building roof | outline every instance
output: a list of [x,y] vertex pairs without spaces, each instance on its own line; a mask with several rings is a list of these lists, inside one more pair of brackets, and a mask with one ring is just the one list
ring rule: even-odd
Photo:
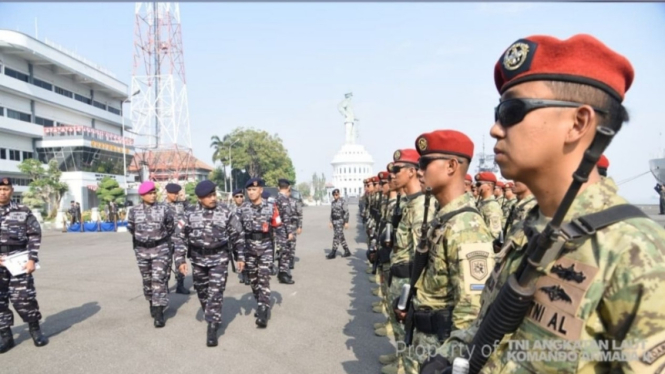
[[192,171],[198,170],[213,171],[212,167],[198,159],[185,150],[157,150],[142,152],[137,151],[128,168],[128,172],[139,172],[139,163],[144,162],[148,164],[151,172],[160,171],[184,170],[188,169]]

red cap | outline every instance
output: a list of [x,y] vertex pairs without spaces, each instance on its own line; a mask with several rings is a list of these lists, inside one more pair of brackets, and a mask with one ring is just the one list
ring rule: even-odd
[[415,143],[420,155],[426,155],[432,153],[444,153],[464,157],[470,160],[472,159],[474,149],[474,145],[470,138],[461,132],[453,130],[438,130],[436,131],[422,134],[417,138]]
[[634,79],[634,71],[630,62],[623,56],[610,49],[604,44],[594,37],[586,34],[579,34],[565,40],[561,40],[550,36],[537,35],[518,40],[507,49],[495,65],[494,76],[496,87],[501,94],[514,85],[525,82],[548,80],[578,83],[593,86],[606,92],[621,102]]
[[465,181],[469,181],[472,182],[473,180],[472,176],[470,174],[466,174],[465,179]]
[[499,181],[498,180],[495,184],[496,187],[502,188],[506,185],[503,182]]
[[395,163],[391,162],[387,164],[386,170],[390,173],[392,173],[392,167],[395,165],[393,164]]
[[515,186],[513,182],[507,182],[506,184],[505,182],[504,189],[511,189],[515,187],[513,186]]
[[401,149],[394,152],[393,158],[394,162],[399,162],[410,163],[418,166],[419,157],[419,153],[414,149]]
[[497,181],[496,176],[491,172],[482,172],[475,175],[475,180],[478,182],[492,182],[496,183]]
[[375,184],[379,183],[379,178],[376,176],[374,176],[370,178],[371,182]]
[[601,156],[598,162],[597,163],[597,167],[607,169],[609,166],[609,161],[605,155],[601,155]]
[[382,181],[387,181],[389,177],[389,173],[386,171],[382,171],[378,173],[378,178]]

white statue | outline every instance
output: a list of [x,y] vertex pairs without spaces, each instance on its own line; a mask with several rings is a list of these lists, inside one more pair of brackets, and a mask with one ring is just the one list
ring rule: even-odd
[[344,117],[346,138],[345,141],[346,144],[354,144],[355,142],[356,132],[354,128],[355,126],[355,122],[359,120],[354,117],[353,109],[351,104],[352,92],[345,94],[345,99],[338,105],[338,109]]

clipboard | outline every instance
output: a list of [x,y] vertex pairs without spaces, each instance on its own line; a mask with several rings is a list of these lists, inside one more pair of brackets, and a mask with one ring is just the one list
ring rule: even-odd
[[[4,267],[8,269],[12,276],[16,276],[27,273],[23,267],[29,260],[29,254],[27,250],[22,252],[16,253],[8,256],[4,256],[2,261]],[[35,263],[35,270],[39,269],[40,267],[39,263]]]

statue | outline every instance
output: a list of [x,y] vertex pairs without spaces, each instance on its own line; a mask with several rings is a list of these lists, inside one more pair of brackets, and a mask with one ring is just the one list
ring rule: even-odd
[[355,122],[359,120],[355,118],[351,104],[352,93],[350,92],[345,94],[345,99],[338,105],[338,109],[344,117],[346,137],[345,142],[347,144],[354,144],[356,135],[354,127]]

